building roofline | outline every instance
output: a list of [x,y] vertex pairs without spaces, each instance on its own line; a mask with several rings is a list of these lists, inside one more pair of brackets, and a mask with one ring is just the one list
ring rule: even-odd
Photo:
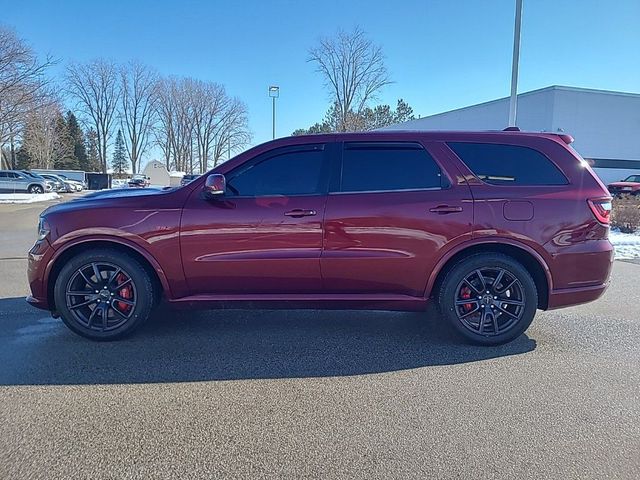
[[[550,91],[560,90],[567,91],[593,93],[640,98],[640,93],[626,92],[580,87],[557,85],[552,85],[517,94],[518,98]],[[471,105],[453,109],[421,117],[414,120],[410,120],[409,122],[418,121],[425,118],[431,118],[456,112],[461,112],[470,109],[482,106],[485,106],[509,100],[509,97],[503,97],[491,100]]]

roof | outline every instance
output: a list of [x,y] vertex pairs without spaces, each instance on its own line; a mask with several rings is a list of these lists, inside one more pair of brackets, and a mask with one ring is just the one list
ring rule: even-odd
[[[640,93],[626,92],[598,89],[557,85],[549,86],[517,94],[518,99],[523,97],[537,95],[555,91],[563,91],[595,94],[602,95],[607,95],[624,96],[636,98],[640,98]],[[421,118],[429,118],[436,117],[440,115],[449,114],[453,112],[459,112],[478,107],[508,101],[510,97],[507,96],[496,99],[478,103],[433,114],[422,117]],[[413,120],[420,120],[420,118]]]

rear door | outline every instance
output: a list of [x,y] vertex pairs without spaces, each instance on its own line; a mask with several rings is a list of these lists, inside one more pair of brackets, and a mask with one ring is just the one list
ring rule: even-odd
[[13,179],[9,177],[9,172],[0,171],[0,191],[8,192],[12,192],[13,190]]
[[[456,167],[447,165],[446,149],[436,144],[431,145],[414,142],[344,142],[341,159],[328,199],[325,214],[324,248],[321,263],[325,293],[394,294],[422,296],[430,274],[441,255],[444,246],[470,239],[472,230],[473,208],[469,189],[465,182],[458,184],[458,174],[445,170]],[[444,156],[436,162],[435,156],[440,151],[445,151]]]

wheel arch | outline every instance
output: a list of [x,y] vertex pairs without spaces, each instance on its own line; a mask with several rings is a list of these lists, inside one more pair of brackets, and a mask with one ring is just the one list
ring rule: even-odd
[[533,277],[538,293],[538,308],[544,310],[548,309],[549,293],[552,289],[552,277],[548,266],[543,257],[530,247],[507,239],[492,239],[494,240],[463,244],[450,251],[440,260],[429,279],[425,293],[431,298],[437,293],[446,274],[459,261],[471,255],[479,253],[500,253],[508,256],[521,263]]
[[84,251],[102,248],[117,250],[130,255],[137,260],[149,274],[154,285],[156,294],[155,302],[160,301],[161,295],[170,293],[170,288],[166,277],[158,262],[147,252],[143,251],[129,242],[124,241],[121,239],[99,238],[101,239],[91,239],[79,241],[65,246],[57,251],[55,256],[49,265],[47,276],[47,301],[55,311],[54,285],[60,272],[67,260]]

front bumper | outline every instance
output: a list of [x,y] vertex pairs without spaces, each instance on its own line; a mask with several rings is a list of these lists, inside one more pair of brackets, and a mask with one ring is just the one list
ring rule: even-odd
[[28,253],[28,263],[27,274],[31,295],[27,298],[27,302],[35,307],[46,310],[51,310],[51,306],[49,303],[49,298],[46,279],[48,274],[47,268],[53,256],[54,250],[46,239],[37,241]]

